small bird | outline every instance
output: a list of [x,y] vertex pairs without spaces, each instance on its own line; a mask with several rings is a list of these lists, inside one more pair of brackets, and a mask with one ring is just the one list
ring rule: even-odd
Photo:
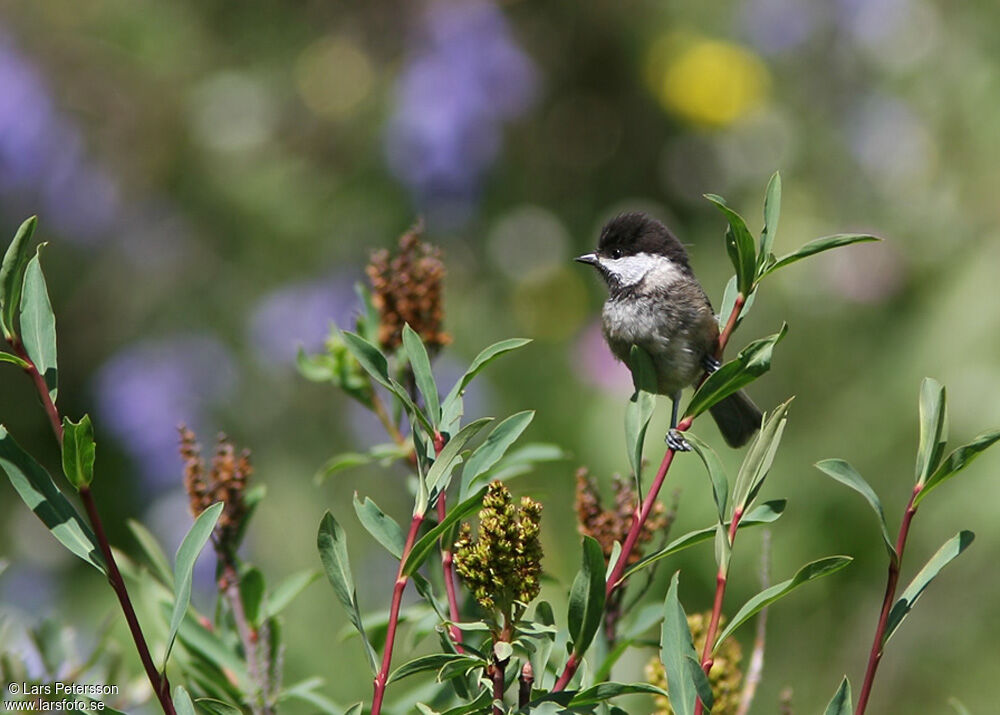
[[[609,295],[602,312],[603,334],[613,354],[627,364],[632,345],[638,345],[651,356],[656,370],[658,393],[669,396],[673,400],[671,426],[666,443],[676,451],[691,449],[676,430],[680,395],[683,388],[693,384],[704,374],[718,370],[717,352],[719,337],[719,328],[710,302],[691,269],[686,251],[677,238],[660,222],[641,212],[623,213],[607,223],[601,231],[597,250],[574,259],[595,267],[607,284]],[[745,445],[761,425],[762,414],[746,394],[740,390],[709,409],[728,445],[735,448]]]

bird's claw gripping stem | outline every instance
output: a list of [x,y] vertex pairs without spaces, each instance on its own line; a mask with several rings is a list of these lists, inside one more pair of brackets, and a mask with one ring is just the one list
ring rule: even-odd
[[666,436],[665,441],[669,449],[675,452],[688,452],[692,450],[691,446],[685,439],[680,431],[672,428],[669,431]]

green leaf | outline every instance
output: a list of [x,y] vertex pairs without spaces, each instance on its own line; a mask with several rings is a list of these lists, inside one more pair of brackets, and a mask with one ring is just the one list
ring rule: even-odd
[[952,708],[955,711],[956,715],[971,715],[971,713],[965,705],[955,697],[950,697],[948,703]]
[[431,368],[429,356],[423,343],[418,335],[407,322],[404,326],[402,333],[403,345],[418,388],[423,396],[427,414],[432,425],[436,428],[440,422],[441,413],[440,408],[440,400],[435,380]]
[[1000,431],[996,431],[978,435],[972,442],[963,445],[952,452],[938,466],[924,484],[923,488],[915,499],[914,506],[918,505],[928,493],[953,477],[967,466],[984,451],[1000,439]]
[[725,518],[728,495],[728,482],[720,459],[714,450],[706,443],[689,431],[685,437],[695,452],[702,460],[710,479],[713,491],[713,495],[717,508],[718,519],[720,524],[725,522]]
[[396,668],[390,675],[387,681],[388,684],[418,673],[438,670],[442,667],[451,663],[466,662],[471,667],[485,664],[481,659],[456,653],[436,653],[416,658]]
[[204,510],[196,519],[176,552],[174,571],[174,599],[166,648],[161,663],[160,671],[165,668],[172,650],[178,631],[190,604],[194,568],[196,560],[209,539],[224,508],[224,502],[218,502]]
[[405,538],[401,528],[397,522],[381,510],[374,501],[367,496],[363,502],[359,501],[356,491],[353,498],[354,509],[361,523],[372,536],[397,559],[401,559],[405,543]]
[[13,240],[6,250],[0,270],[0,324],[4,337],[9,341],[17,335],[15,327],[15,317],[19,311],[24,272],[29,259],[28,247],[37,223],[37,216],[32,216],[23,222],[18,229]]
[[344,715],[363,715],[363,702],[359,702],[349,708],[345,711]]
[[633,683],[629,684],[614,682],[602,682],[577,692],[569,703],[569,707],[581,707],[595,705],[621,695],[643,693],[663,696],[668,695],[665,691],[648,683]]
[[30,364],[19,357],[10,353],[0,351],[0,362],[4,362],[12,364],[23,369],[30,369]]
[[924,590],[941,570],[965,550],[973,541],[975,537],[974,532],[963,530],[950,539],[939,549],[916,575],[890,610],[885,632],[882,642],[883,647],[909,613]]
[[461,519],[478,509],[486,492],[485,486],[474,495],[450,509],[445,519],[438,524],[414,544],[409,555],[404,563],[402,571],[404,575],[410,576],[419,568],[436,546],[439,538]]
[[213,715],[242,715],[242,710],[235,706],[217,699],[203,697],[195,700],[198,706],[203,710]]
[[779,269],[815,254],[839,247],[863,242],[880,241],[880,238],[865,234],[849,234],[839,234],[815,239],[809,242],[796,251],[780,258],[765,271],[765,275],[772,273]]
[[826,708],[824,715],[852,715],[853,711],[851,688],[847,677],[845,676],[834,696]]
[[922,382],[919,402],[920,420],[920,434],[916,467],[916,484],[924,484],[937,468],[943,455],[947,439],[947,417],[946,394],[945,387],[932,378],[925,378]]
[[[716,525],[690,532],[672,541],[664,547],[646,556],[625,570],[620,582],[630,577],[639,571],[666,557],[696,545],[712,539],[716,532]],[[777,520],[783,512],[786,505],[786,500],[780,499],[763,503],[744,516],[737,525],[739,529],[771,523]],[[723,525],[728,527],[729,522]]]
[[739,292],[746,296],[752,291],[756,272],[756,258],[754,240],[746,225],[745,220],[728,206],[723,198],[714,194],[706,194],[705,198],[717,206],[726,217],[729,223],[729,227],[726,233],[726,248],[736,272]]
[[172,698],[177,715],[196,715],[193,702],[189,694],[182,685],[177,685],[174,690]]
[[274,587],[267,600],[264,613],[264,620],[270,619],[277,615],[286,607],[306,588],[320,577],[320,572],[314,569],[306,569],[292,574],[280,582]]
[[629,452],[629,461],[632,472],[638,481],[640,474],[645,435],[655,407],[655,394],[657,390],[656,370],[651,357],[642,347],[635,345],[630,349],[629,366],[632,373],[635,390],[626,408],[625,421],[626,442]]
[[754,341],[744,348],[734,360],[726,363],[709,377],[694,394],[685,412],[686,417],[695,417],[730,395],[738,391],[770,369],[774,346],[781,341],[787,332],[787,324],[783,323],[779,332],[766,338]]
[[[685,613],[679,601],[678,592],[679,572],[674,572],[664,603],[664,615],[661,633],[661,643],[660,658],[664,666],[667,680],[670,705],[677,715],[694,715],[696,698],[700,699],[708,711],[712,709],[713,701],[711,687],[704,672],[700,667]],[[693,662],[697,667],[692,669],[687,662]]]
[[90,528],[58,488],[44,468],[20,447],[4,427],[0,425],[0,466],[7,475],[13,486],[25,503],[67,549],[102,572],[106,574],[105,562],[98,548],[96,538]]
[[482,430],[489,423],[494,419],[490,417],[484,417],[466,425],[446,443],[428,471],[425,479],[427,490],[432,501],[435,495],[446,490],[450,482],[451,474],[460,461],[461,453],[466,444]]
[[442,404],[442,423],[447,429],[450,419],[461,414],[461,407],[460,402],[467,386],[478,373],[498,357],[529,344],[532,340],[521,338],[514,338],[497,342],[487,347],[477,355],[461,378],[457,381]]
[[57,397],[57,362],[55,317],[50,301],[44,276],[40,264],[41,249],[47,244],[40,244],[36,250],[36,255],[29,261],[25,271],[20,310],[20,321],[21,339],[27,353],[43,378],[48,389],[51,401],[55,402]]
[[831,556],[811,562],[800,568],[792,578],[777,584],[760,592],[749,600],[743,606],[732,618],[718,638],[715,647],[716,652],[727,636],[728,638],[738,627],[753,617],[759,611],[785,596],[802,585],[813,580],[833,573],[840,570],[850,563],[853,559],[847,556]]
[[476,449],[465,463],[462,472],[460,499],[475,485],[477,480],[498,462],[532,422],[535,412],[530,409],[513,415],[500,422],[490,433],[484,442]]
[[403,387],[390,376],[387,359],[377,347],[358,335],[344,330],[341,334],[347,348],[358,361],[366,372],[380,384],[392,392],[414,420],[419,422],[429,434],[433,434],[435,429],[426,416],[413,402]]
[[781,205],[781,180],[780,173],[776,171],[769,181],[766,191],[764,206],[764,225],[761,236],[757,270],[757,275],[763,275],[767,268],[767,264],[772,254],[772,248],[778,225]]
[[771,467],[785,427],[790,399],[777,407],[763,418],[762,426],[747,452],[736,479],[733,494],[733,504],[744,513],[752,503],[760,489]]
[[174,587],[173,574],[168,560],[155,537],[139,522],[129,519],[126,524],[146,555],[153,573],[173,592]]
[[858,472],[847,462],[841,459],[828,459],[818,462],[815,466],[829,476],[861,494],[871,507],[878,519],[882,537],[890,558],[894,562],[898,559],[897,554],[889,533],[883,509],[877,494]]
[[342,528],[328,510],[321,523],[317,538],[317,545],[326,574],[339,600],[347,612],[349,619],[360,634],[373,674],[378,672],[376,657],[364,629],[350,567],[345,536]]
[[568,611],[568,626],[574,654],[580,657],[585,653],[602,622],[605,602],[605,564],[603,551],[598,541],[590,536],[584,536],[582,565],[573,582],[569,596]]
[[93,429],[89,415],[85,414],[78,423],[74,423],[66,417],[63,418],[62,462],[64,474],[73,486],[78,490],[82,487],[88,486],[92,483],[95,459],[95,444],[93,434]]
[[[733,311],[738,293],[736,276],[734,275],[728,281],[724,292],[723,299],[717,319],[720,330],[724,329]],[[742,307],[736,321],[736,326],[739,326],[744,318],[748,315],[757,295],[757,291],[755,288],[745,299]]]
[[266,585],[263,573],[255,567],[251,567],[239,577],[239,592],[245,615],[249,623],[255,628],[259,628],[262,622],[261,617]]

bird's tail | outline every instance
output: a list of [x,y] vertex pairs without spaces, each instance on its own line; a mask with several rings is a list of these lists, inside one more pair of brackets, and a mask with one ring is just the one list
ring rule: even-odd
[[739,391],[716,404],[710,408],[710,412],[728,445],[735,448],[741,447],[746,444],[761,426],[762,414],[759,409],[743,391]]

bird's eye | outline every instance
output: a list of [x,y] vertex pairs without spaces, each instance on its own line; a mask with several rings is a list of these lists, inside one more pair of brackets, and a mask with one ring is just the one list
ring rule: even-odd
[[615,248],[611,250],[610,255],[612,259],[618,259],[622,257],[622,250],[619,248]]

